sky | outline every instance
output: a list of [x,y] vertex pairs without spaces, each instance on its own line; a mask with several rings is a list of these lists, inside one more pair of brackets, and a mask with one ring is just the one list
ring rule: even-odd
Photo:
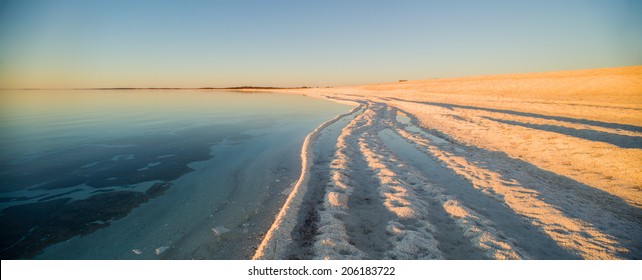
[[335,86],[390,82],[402,79],[413,80],[506,73],[538,72],[642,65],[642,1],[608,0],[452,1],[304,0],[155,1],[97,0],[0,0],[0,88],[139,87],[311,86]]

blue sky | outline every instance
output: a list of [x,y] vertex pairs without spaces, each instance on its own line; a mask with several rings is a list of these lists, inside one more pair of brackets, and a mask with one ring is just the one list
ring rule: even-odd
[[167,86],[186,87],[254,85],[277,86],[328,86],[386,82],[402,79],[421,79],[503,73],[533,72],[638,65],[642,64],[642,1],[595,0],[535,1],[275,1],[173,1],[12,0],[0,2],[0,87],[92,87]]

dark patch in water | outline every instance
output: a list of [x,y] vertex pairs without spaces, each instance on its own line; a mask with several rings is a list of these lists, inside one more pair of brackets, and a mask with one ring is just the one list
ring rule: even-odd
[[[172,181],[192,171],[188,164],[193,162],[206,160],[211,158],[210,149],[212,145],[221,141],[227,136],[237,137],[239,127],[249,127],[242,125],[235,127],[228,125],[218,125],[214,126],[190,128],[173,134],[157,134],[136,136],[75,147],[38,156],[30,160],[14,164],[8,164],[0,162],[0,169],[8,171],[0,177],[0,192],[7,192],[26,189],[24,188],[51,190],[72,187],[84,184],[96,188],[130,185],[153,180]],[[169,154],[174,155],[170,157],[162,157]]]
[[1,211],[0,219],[0,259],[19,259],[30,258],[36,255],[49,245],[66,240],[77,235],[86,235],[109,225],[109,221],[124,217],[134,208],[154,197],[161,195],[173,185],[170,183],[156,183],[145,192],[127,191],[116,191],[96,194],[86,199],[72,201],[68,198],[61,198],[48,201],[9,207]]
[[[26,160],[14,161],[13,165],[6,159],[0,162],[0,192],[9,192],[21,190],[34,190],[41,191],[70,188],[63,194],[47,196],[36,203],[11,206],[0,211],[0,258],[5,259],[21,259],[35,256],[48,246],[68,239],[77,235],[85,235],[109,225],[109,221],[124,217],[134,208],[151,199],[161,195],[171,186],[170,182],[194,170],[187,166],[193,162],[202,161],[212,158],[210,147],[229,136],[236,141],[246,141],[252,138],[241,134],[248,129],[269,127],[270,120],[264,120],[238,124],[202,126],[189,128],[169,134],[151,134],[128,137],[114,140],[90,143],[35,156]],[[61,196],[78,191],[79,184],[97,188],[90,197],[80,200],[72,200]],[[123,190],[123,187],[149,181],[165,181],[154,185],[144,192]],[[4,202],[31,199],[45,195],[5,198]]]
[[171,187],[171,184],[169,183],[156,183],[147,190],[145,192],[150,198],[154,198],[161,195]]

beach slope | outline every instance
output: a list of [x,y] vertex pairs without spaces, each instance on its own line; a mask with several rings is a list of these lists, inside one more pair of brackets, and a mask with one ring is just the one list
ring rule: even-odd
[[260,259],[642,259],[642,100],[642,66],[545,73],[502,75],[413,81],[351,87],[290,90],[294,92],[354,104],[354,110],[327,123],[313,132],[304,146],[304,165],[302,178],[254,256]]

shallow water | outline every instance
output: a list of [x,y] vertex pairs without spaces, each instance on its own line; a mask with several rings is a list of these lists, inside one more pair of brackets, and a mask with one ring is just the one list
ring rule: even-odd
[[298,178],[300,165],[299,151],[305,136],[320,123],[348,110],[348,106],[297,95],[266,93],[244,93],[197,91],[32,91],[6,92],[0,92],[0,224],[3,228],[0,247],[1,258],[90,259],[231,259],[248,258],[271,223],[285,197],[284,192]]

